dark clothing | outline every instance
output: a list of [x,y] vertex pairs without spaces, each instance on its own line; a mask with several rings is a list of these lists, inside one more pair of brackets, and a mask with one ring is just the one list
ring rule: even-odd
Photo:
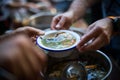
[[54,5],[58,12],[63,12],[67,11],[69,7],[73,0],[51,0],[51,1]]
[[103,0],[102,3],[103,17],[110,16],[120,16],[120,0]]
[[[102,12],[103,14],[102,13],[103,18],[109,16],[120,16],[120,0],[103,0],[102,3]],[[110,44],[105,47],[105,51],[106,51],[111,54],[118,63],[120,66],[120,35],[116,35],[112,37],[110,43]]]
[[[102,18],[104,18],[108,16],[120,16],[120,0],[101,0],[101,2],[97,4],[95,4],[92,8],[92,21],[93,19],[92,23],[93,22]],[[102,51],[109,54],[116,60],[119,65],[120,65],[120,35],[116,35],[112,37],[109,45],[106,46],[101,49]],[[99,14],[98,12],[99,10]]]
[[[102,7],[103,13],[103,17],[110,16],[120,16],[120,0],[103,0]],[[120,35],[115,35],[117,36],[113,36],[111,39],[111,41],[109,45],[108,46],[109,51],[110,50],[112,55],[117,59],[117,61],[120,61]],[[115,27],[115,26],[114,25],[114,27]],[[119,63],[120,63],[120,62],[119,62]]]

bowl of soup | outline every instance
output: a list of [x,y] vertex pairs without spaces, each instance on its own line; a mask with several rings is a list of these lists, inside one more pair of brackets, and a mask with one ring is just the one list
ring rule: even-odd
[[75,32],[68,30],[50,30],[52,31],[47,31],[44,36],[41,36],[37,38],[37,43],[39,47],[47,51],[49,51],[49,54],[48,55],[55,57],[65,57],[71,54],[73,49],[76,47],[80,40],[80,38],[79,34],[78,34]]

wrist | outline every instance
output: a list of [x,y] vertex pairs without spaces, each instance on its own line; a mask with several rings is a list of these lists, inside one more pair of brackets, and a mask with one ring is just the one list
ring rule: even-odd
[[68,17],[70,19],[72,23],[75,22],[75,16],[73,11],[68,11],[63,14]]
[[119,28],[120,24],[120,18],[118,17],[112,16],[108,16],[108,18],[112,20],[113,27],[113,31],[116,32],[120,31],[120,26]]

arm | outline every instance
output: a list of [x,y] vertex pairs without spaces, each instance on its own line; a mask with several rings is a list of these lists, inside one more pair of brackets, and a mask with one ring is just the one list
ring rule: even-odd
[[78,19],[83,17],[87,9],[92,5],[98,1],[99,0],[95,1],[97,0],[74,0],[70,7],[68,11],[62,14],[55,16],[52,21],[51,26],[52,29],[68,29],[71,25],[71,24],[77,20]]
[[68,11],[66,12],[71,13],[71,16],[73,20],[73,22],[82,17],[83,17],[87,9],[93,5],[95,3],[99,1],[97,0],[77,0],[73,1],[73,2],[70,7]]

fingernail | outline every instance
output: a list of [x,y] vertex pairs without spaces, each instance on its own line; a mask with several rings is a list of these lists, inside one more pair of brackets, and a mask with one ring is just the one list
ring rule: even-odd
[[60,28],[60,25],[56,25],[56,28]]
[[39,32],[42,34],[45,34],[45,32],[43,31]]

